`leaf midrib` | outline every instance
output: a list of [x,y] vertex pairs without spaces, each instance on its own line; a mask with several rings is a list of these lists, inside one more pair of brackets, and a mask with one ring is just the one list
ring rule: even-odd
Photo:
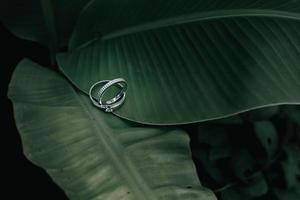
[[[293,12],[265,9],[232,9],[230,10],[221,10],[196,13],[186,15],[182,15],[177,17],[173,17],[143,24],[129,27],[124,29],[119,30],[109,33],[101,38],[102,40],[106,40],[115,38],[130,34],[162,28],[172,26],[189,23],[208,20],[220,19],[224,18],[243,17],[265,17],[280,18],[287,19],[300,20],[300,14]],[[85,44],[92,42],[90,41]]]
[[137,170],[124,153],[122,146],[119,142],[117,142],[115,138],[112,138],[108,132],[114,132],[105,123],[101,123],[101,128],[99,124],[103,121],[99,114],[99,110],[89,108],[91,107],[87,104],[91,102],[87,98],[83,99],[80,95],[73,90],[74,94],[89,117],[92,125],[96,131],[94,134],[101,143],[106,151],[109,155],[109,157],[116,168],[123,178],[124,177],[130,188],[135,195],[136,199],[147,200],[158,200],[158,199],[151,190],[145,183],[143,179],[137,171]]

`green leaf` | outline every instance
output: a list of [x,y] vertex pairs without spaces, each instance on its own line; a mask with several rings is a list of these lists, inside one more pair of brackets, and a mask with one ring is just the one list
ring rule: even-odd
[[71,0],[73,1],[65,0],[28,0],[24,1],[14,0],[5,0],[0,2],[0,20],[5,24],[7,28],[17,36],[21,38],[38,42],[48,46],[55,46],[59,45],[62,46],[66,45],[81,10],[90,0]]
[[231,188],[221,191],[220,197],[221,195],[222,199],[223,200],[255,200],[268,192],[268,185],[264,176],[262,173],[258,173],[253,177],[252,178],[251,182],[250,182],[245,185],[238,185]]
[[222,193],[220,194],[223,200],[255,200],[268,192],[268,185],[263,174],[262,173],[258,173],[252,178],[251,182],[246,184],[247,185],[238,185],[220,192]]
[[57,74],[39,66],[25,59],[19,65],[15,71],[9,87],[9,96],[14,104],[15,117],[22,139],[25,154],[29,160],[46,170],[58,185],[62,187],[70,199],[107,199],[112,200],[127,199],[146,200],[191,199],[216,200],[214,194],[201,186],[191,159],[191,153],[189,147],[189,137],[184,131],[174,128],[156,128],[131,124],[116,117],[98,110],[94,108],[86,96],[74,90],[67,81]]
[[299,147],[295,147],[295,146],[290,145],[288,146],[284,146],[285,158],[286,159],[280,162],[283,171],[284,177],[283,176],[287,188],[290,189],[296,186],[300,187],[300,179],[299,181],[300,173],[300,152]]
[[254,171],[255,161],[254,157],[245,149],[242,149],[234,155],[233,156],[231,162],[231,166],[234,172],[234,173],[240,180],[245,181],[252,175]]
[[212,179],[219,184],[224,182],[226,180],[222,172],[218,167],[216,163],[216,161],[211,161],[209,157],[209,152],[202,149],[199,150],[195,152],[195,157],[199,160],[200,160],[204,170],[205,170],[206,173],[204,173]]
[[[165,125],[190,123],[222,118],[257,108],[283,104],[300,104],[300,55],[300,13],[300,2],[291,0],[259,1],[255,0],[239,1],[200,1],[192,0],[188,2],[183,0],[169,1],[136,1],[132,0],[118,4],[114,1],[94,1],[83,11],[72,37],[71,45],[74,50],[67,54],[58,55],[59,66],[68,78],[82,91],[87,92],[95,81],[122,77],[128,81],[128,93],[126,103],[114,113],[121,117],[141,123]],[[97,32],[103,37],[91,37]],[[81,48],[75,49],[79,44]]]
[[266,156],[269,161],[274,157],[277,152],[279,143],[277,132],[272,122],[268,121],[262,121],[258,122],[255,122],[254,125],[254,132],[256,137],[260,143],[264,150],[267,156]]
[[255,175],[250,182],[251,183],[247,183],[247,185],[240,187],[240,190],[245,196],[253,198],[262,196],[268,192],[268,185],[266,180],[263,174],[261,172],[256,174]]

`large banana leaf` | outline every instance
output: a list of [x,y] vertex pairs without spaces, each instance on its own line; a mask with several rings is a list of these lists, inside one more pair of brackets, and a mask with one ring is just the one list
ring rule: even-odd
[[[66,54],[58,55],[58,61],[61,69],[70,80],[83,91],[87,92],[90,86],[98,80],[122,77],[128,81],[128,94],[126,103],[115,114],[128,119],[148,124],[176,124],[196,122],[219,118],[256,108],[282,104],[298,104],[300,100],[300,1],[266,0],[196,1],[137,1],[131,0],[120,3],[109,1],[94,1],[83,11],[72,37],[71,44],[72,48],[82,46]],[[98,30],[102,37],[97,39],[93,37]]]
[[9,87],[9,96],[14,104],[15,117],[18,129],[21,134],[25,155],[34,163],[47,170],[57,184],[62,187],[70,199],[87,200],[169,200],[191,200],[216,200],[212,192],[202,187],[198,181],[196,172],[191,159],[188,136],[184,131],[173,128],[165,128],[141,127],[134,124],[130,124],[112,115],[106,114],[94,108],[87,97],[74,90],[67,81],[57,74],[39,66],[25,59],[19,65],[15,71]]
[[62,46],[66,45],[72,31],[75,25],[76,20],[81,10],[89,0],[20,0],[1,0],[0,5],[0,21],[4,23],[10,31],[19,37],[41,43],[47,46],[59,45]]

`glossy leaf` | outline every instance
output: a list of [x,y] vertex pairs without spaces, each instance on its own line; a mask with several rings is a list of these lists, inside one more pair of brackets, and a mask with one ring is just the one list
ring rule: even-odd
[[215,200],[213,193],[200,185],[196,172],[192,162],[188,136],[184,131],[174,128],[157,128],[137,125],[122,120],[114,116],[100,111],[93,107],[86,96],[74,90],[66,80],[59,75],[35,64],[25,59],[19,65],[15,71],[9,87],[9,96],[14,104],[15,117],[18,129],[21,135],[25,154],[29,160],[46,170],[58,185],[62,187],[70,199],[80,199],[139,200],[169,200],[180,199]]
[[[299,104],[300,100],[300,63],[299,48],[300,28],[299,1],[268,0],[226,1],[191,1],[187,2],[182,0],[172,1],[136,1],[132,0],[118,4],[114,1],[94,1],[83,11],[72,37],[71,46],[74,50],[67,54],[61,54],[58,58],[59,66],[65,74],[77,87],[86,92],[95,81],[122,77],[126,79],[129,87],[126,103],[114,114],[127,119],[147,124],[182,124],[210,120],[225,117],[257,108],[283,104]],[[91,37],[98,31],[101,37]]]

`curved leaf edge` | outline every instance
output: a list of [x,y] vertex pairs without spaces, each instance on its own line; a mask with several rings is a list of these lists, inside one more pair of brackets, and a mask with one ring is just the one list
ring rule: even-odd
[[[279,103],[270,103],[266,105],[258,106],[245,109],[242,110],[237,112],[233,112],[225,115],[222,115],[210,118],[206,118],[193,121],[178,123],[180,122],[172,123],[154,123],[140,120],[136,120],[119,114],[117,110],[111,113],[118,117],[122,119],[127,120],[131,122],[137,123],[145,125],[164,126],[189,125],[187,124],[201,123],[218,120],[232,117],[240,114],[259,109],[271,107],[275,106],[288,105],[300,105],[300,102],[281,102]],[[57,60],[59,68],[59,69],[71,84],[88,96],[88,91],[86,91],[82,88],[74,81],[72,79],[64,70],[61,66],[62,64],[62,60],[65,54],[66,53],[59,53],[61,54],[57,54]]]

